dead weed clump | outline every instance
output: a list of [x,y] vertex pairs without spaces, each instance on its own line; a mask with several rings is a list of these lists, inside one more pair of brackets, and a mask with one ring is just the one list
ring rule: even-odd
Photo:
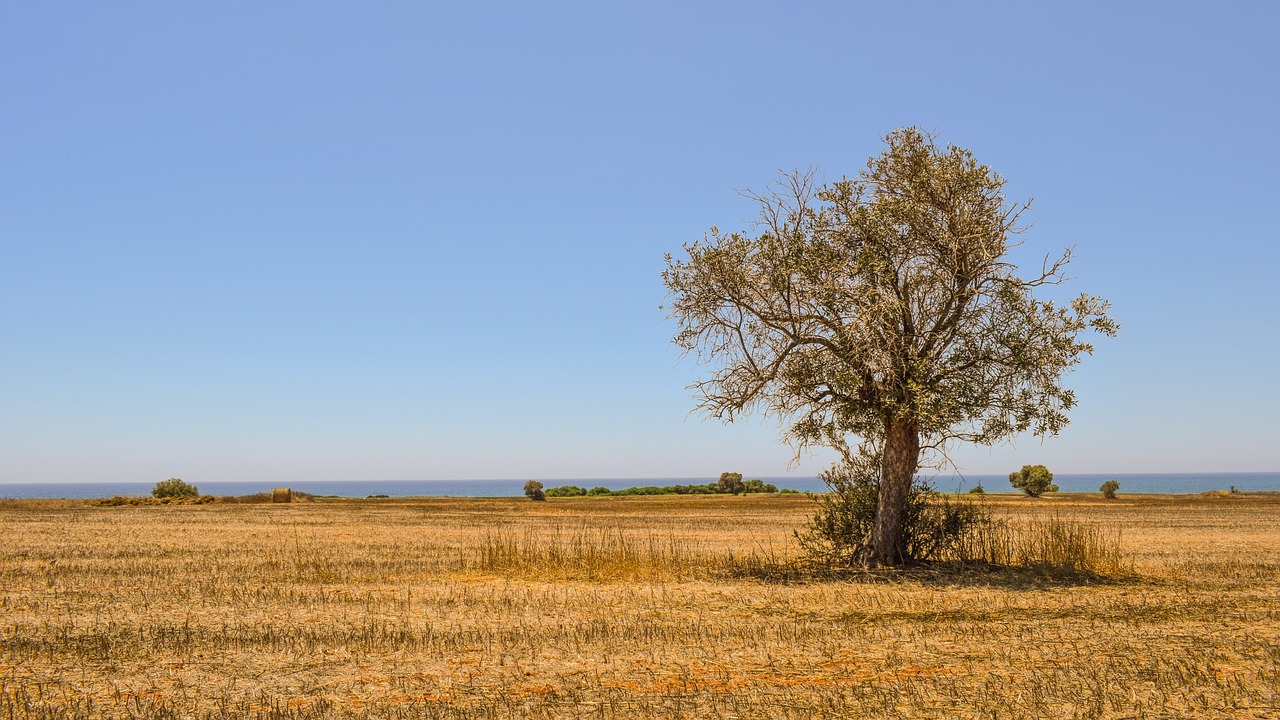
[[1018,523],[1000,518],[987,518],[984,522],[976,524],[957,546],[953,562],[1071,574],[1110,575],[1124,575],[1133,572],[1133,564],[1124,551],[1120,529],[1106,528],[1080,520],[1053,514]]

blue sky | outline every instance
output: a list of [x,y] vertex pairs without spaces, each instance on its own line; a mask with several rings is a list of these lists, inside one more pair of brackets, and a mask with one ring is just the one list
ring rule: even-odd
[[755,210],[736,190],[765,187],[779,171],[815,166],[827,180],[858,172],[892,128],[916,124],[968,149],[1007,178],[1010,198],[1036,198],[1023,260],[1075,246],[1070,292],[1108,296],[1123,329],[1069,378],[1081,401],[1060,438],[952,451],[965,473],[997,473],[1035,462],[1060,472],[1280,471],[1277,288],[1280,171],[1278,5],[1271,3],[688,3],[7,3],[0,19],[0,482],[308,480],[691,477],[735,469],[751,475],[816,475],[833,457],[819,450],[791,470],[775,422],[756,418],[730,427],[694,416],[687,386],[702,370],[669,345],[673,327],[663,316],[662,257],[714,226],[744,228]]

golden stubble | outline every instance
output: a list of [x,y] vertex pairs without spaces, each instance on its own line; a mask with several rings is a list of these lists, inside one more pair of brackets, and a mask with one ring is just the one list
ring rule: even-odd
[[1004,570],[861,573],[838,577],[782,572],[800,556],[793,534],[813,510],[808,498],[779,496],[658,498],[353,500],[284,505],[96,507],[72,502],[1,502],[0,513],[0,718],[643,717],[1273,717],[1280,713],[1280,496],[1268,495],[1168,497],[1123,495],[1113,502],[1082,496],[988,498],[996,514],[1019,528],[1062,517],[1118,534],[1129,571],[1109,576]]

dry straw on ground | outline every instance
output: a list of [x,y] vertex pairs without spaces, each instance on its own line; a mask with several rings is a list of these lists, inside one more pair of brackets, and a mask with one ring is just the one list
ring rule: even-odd
[[[831,717],[1260,718],[1280,716],[1280,496],[1122,497],[1114,502],[1080,497],[992,499],[996,515],[1023,533],[1016,552],[1027,555],[1048,532],[1081,533],[1075,542],[1049,538],[1041,548],[1087,547],[1115,572],[1065,572],[1062,557],[1031,570],[922,571],[821,576],[798,571],[793,533],[812,509],[804,497],[583,498],[534,503],[523,500],[322,501],[304,504],[93,506],[71,502],[0,501],[0,718],[216,718]],[[1102,558],[1121,530],[1122,557]]]

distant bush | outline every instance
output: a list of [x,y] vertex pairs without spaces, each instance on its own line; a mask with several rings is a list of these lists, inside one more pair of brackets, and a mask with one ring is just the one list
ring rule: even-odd
[[614,496],[649,496],[674,494],[671,488],[654,486],[642,486],[629,488],[610,492]]
[[1120,486],[1119,482],[1114,479],[1104,482],[1100,488],[1100,491],[1105,499],[1115,499],[1118,490]]
[[589,493],[586,489],[572,485],[568,485],[548,489],[544,492],[547,497],[572,497],[585,496]]
[[748,493],[777,493],[777,487],[772,484],[767,484],[759,479],[752,479],[744,481],[743,485],[744,487],[743,492]]
[[177,498],[198,497],[200,493],[196,487],[187,483],[179,478],[174,477],[160,482],[155,485],[151,491],[151,495],[156,498]]
[[1009,481],[1014,488],[1022,490],[1029,496],[1037,497],[1047,492],[1057,492],[1059,488],[1053,482],[1053,474],[1043,465],[1024,465],[1022,469],[1009,474]]
[[801,494],[800,491],[794,489],[788,488],[783,488],[778,491],[778,494],[785,494],[789,495],[794,494]]
[[546,501],[546,494],[543,489],[543,485],[540,481],[530,480],[524,486],[524,494],[532,500],[537,501]]
[[591,489],[587,492],[587,496],[605,496],[610,495],[612,491],[608,488],[603,486],[598,486]]
[[719,483],[709,483],[704,485],[677,485],[666,488],[671,494],[686,495],[697,495],[716,494],[720,492]]
[[980,495],[985,494],[985,488],[979,483],[972,488],[967,493],[972,494]]

